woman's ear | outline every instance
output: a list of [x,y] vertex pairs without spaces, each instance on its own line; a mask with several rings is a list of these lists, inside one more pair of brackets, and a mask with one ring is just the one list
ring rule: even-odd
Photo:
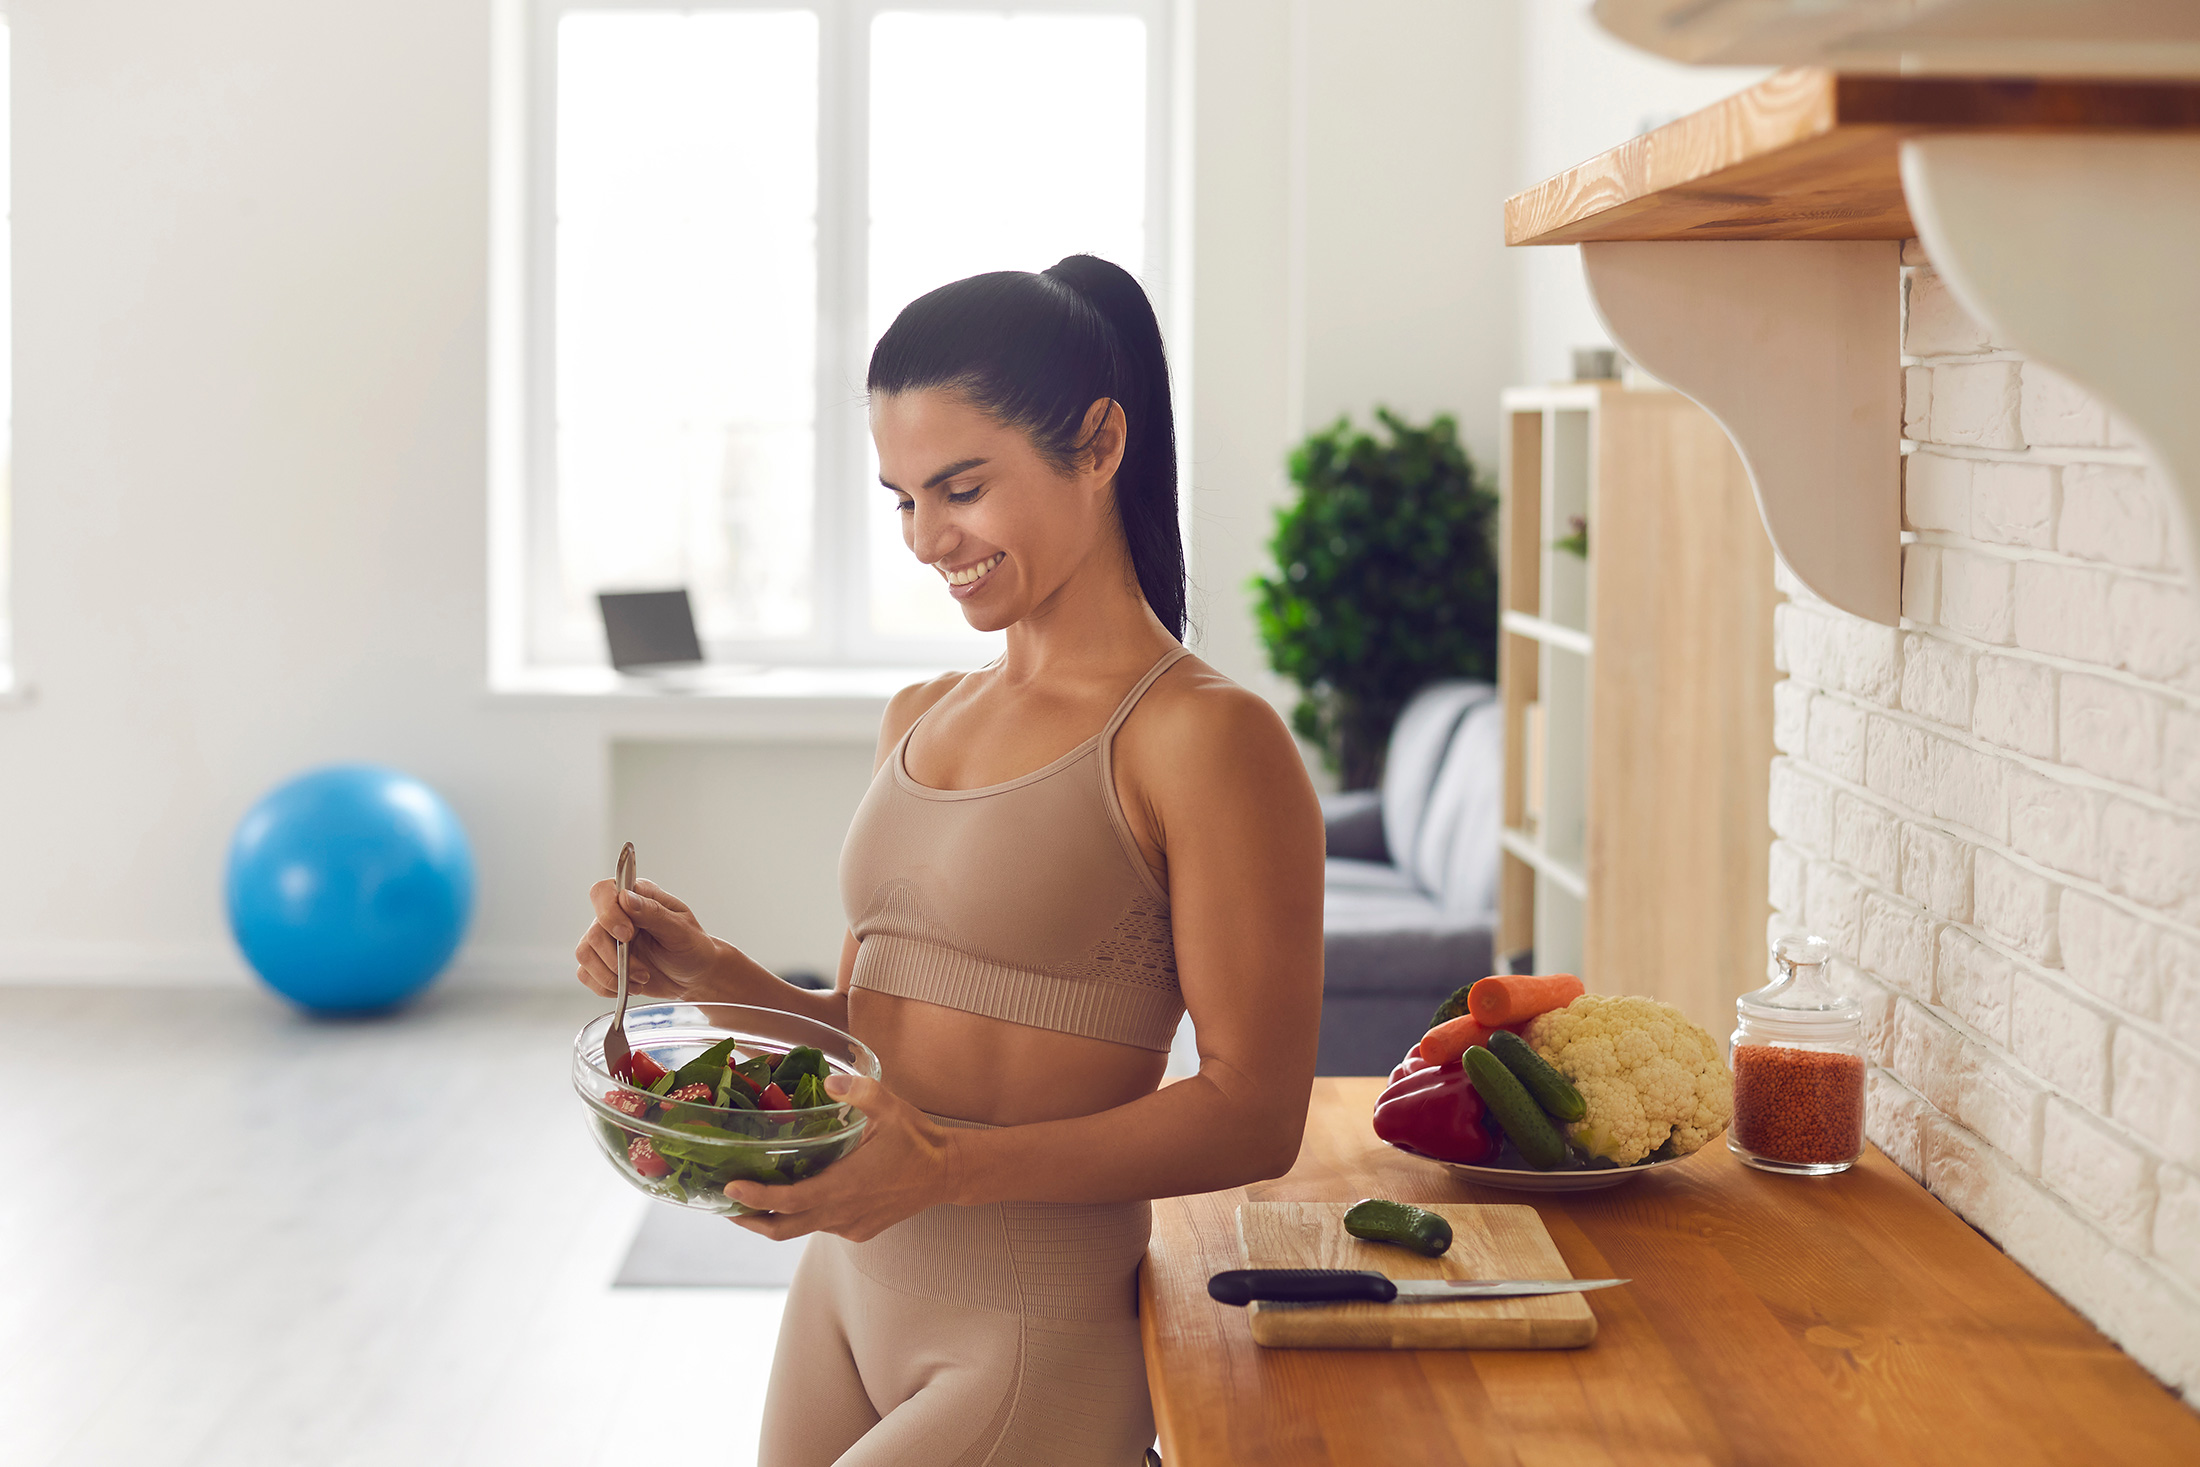
[[1111,398],[1097,399],[1088,409],[1080,431],[1080,468],[1090,472],[1101,484],[1112,481],[1122,461],[1127,441],[1127,420],[1121,406]]

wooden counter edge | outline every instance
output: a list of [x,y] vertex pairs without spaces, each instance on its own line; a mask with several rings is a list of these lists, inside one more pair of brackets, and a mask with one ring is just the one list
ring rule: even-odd
[[[1155,1423],[1166,1461],[1177,1467],[1240,1461],[1319,1461],[1319,1438],[1277,1456],[1273,1426],[1254,1431],[1266,1454],[1250,1457],[1232,1404],[1259,1393],[1258,1381],[1244,1376],[1249,1338],[1235,1311],[1206,1300],[1198,1284],[1210,1268],[1235,1266],[1238,1205],[1272,1191],[1305,1201],[1365,1193],[1386,1165],[1381,1147],[1369,1148],[1361,1118],[1382,1080],[1370,1076],[1318,1079],[1301,1154],[1284,1178],[1218,1192],[1155,1201],[1174,1215],[1160,1218],[1138,1274],[1139,1327]],[[2144,1445],[2116,1460],[2155,1463],[2200,1461],[2200,1415],[2055,1292],[1875,1147],[1868,1147],[1857,1175],[1930,1203],[1928,1229],[1902,1244],[1909,1267],[1937,1271],[1951,1248],[1976,1261],[1967,1289],[2001,1278],[1992,1295],[1998,1301],[2020,1298],[2026,1336],[2037,1336],[2043,1319],[2054,1337],[2033,1339],[2055,1386],[2042,1396],[2053,1419],[2094,1422],[2085,1439],[2097,1447],[2121,1436],[2123,1446]],[[1569,1215],[1552,1232],[1572,1271],[1613,1272],[1603,1257],[1605,1227]],[[1877,1244],[1895,1239],[1876,1220],[1860,1233]],[[1988,1463],[2005,1459],[1960,1453],[1940,1460]],[[1309,1359],[1369,1352],[1285,1351]],[[1157,1271],[1170,1278],[1167,1298],[1156,1293]],[[1714,1165],[1747,1172],[1723,1153]],[[1514,1200],[1491,1195],[1469,1200]]]

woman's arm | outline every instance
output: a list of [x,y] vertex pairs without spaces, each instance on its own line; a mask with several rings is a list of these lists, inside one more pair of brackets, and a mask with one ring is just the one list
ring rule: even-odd
[[996,1201],[1106,1202],[1206,1192],[1282,1174],[1297,1157],[1313,1075],[1321,1003],[1323,830],[1318,803],[1288,731],[1267,703],[1209,674],[1210,686],[1139,711],[1135,759],[1138,805],[1166,852],[1179,980],[1200,1041],[1200,1072],[1130,1103],[1090,1116],[990,1130],[940,1127],[878,1085],[856,1080],[843,1090],[875,1123],[865,1149],[881,1148],[871,1167],[842,1166],[790,1187],[729,1187],[730,1196],[776,1214],[740,1221],[773,1237],[827,1230],[860,1240],[936,1202],[980,1205]]
[[[647,999],[674,999],[756,1005],[796,1013],[844,1028],[846,1013],[845,978],[839,991],[820,992],[785,982],[732,945],[709,935],[686,903],[645,878],[623,895],[612,881],[599,882],[589,893],[596,917],[576,950],[580,982],[605,997],[616,992],[616,953],[619,940],[629,942],[629,993]],[[844,953],[843,974],[850,963]]]

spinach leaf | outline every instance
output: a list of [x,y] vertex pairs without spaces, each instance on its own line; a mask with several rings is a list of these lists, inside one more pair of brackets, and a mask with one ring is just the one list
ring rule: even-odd
[[675,1123],[669,1128],[678,1134],[653,1138],[657,1153],[673,1163],[695,1188],[720,1188],[738,1177],[776,1185],[787,1180],[766,1142],[741,1139],[718,1127],[692,1123]]
[[708,1125],[712,1119],[709,1110],[700,1102],[667,1102],[656,1119],[662,1124],[681,1125]]
[[833,1103],[824,1092],[821,1078],[817,1074],[805,1072],[800,1077],[791,1094],[791,1103],[796,1110],[812,1109],[827,1106]]
[[672,1072],[666,1072],[648,1087],[650,1093],[661,1096],[667,1093],[674,1086],[676,1077]]
[[677,1088],[693,1083],[715,1082],[719,1072],[728,1065],[735,1041],[728,1039],[714,1045],[678,1068],[672,1075],[672,1087]]
[[739,1074],[749,1081],[754,1091],[761,1091],[765,1085],[772,1083],[775,1056],[759,1055],[735,1067]]
[[774,1072],[772,1080],[791,1096],[795,1093],[800,1078],[807,1073],[822,1081],[828,1071],[822,1051],[812,1046],[798,1046],[789,1052]]

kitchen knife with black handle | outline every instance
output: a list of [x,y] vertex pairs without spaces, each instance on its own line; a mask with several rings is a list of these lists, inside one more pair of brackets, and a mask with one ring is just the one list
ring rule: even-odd
[[1219,1272],[1209,1279],[1209,1297],[1225,1304],[1241,1306],[1254,1302],[1305,1303],[1367,1302],[1382,1303],[1517,1297],[1596,1290],[1630,1282],[1625,1279],[1542,1279],[1538,1280],[1426,1279],[1395,1280],[1376,1271],[1333,1269],[1254,1269]]

